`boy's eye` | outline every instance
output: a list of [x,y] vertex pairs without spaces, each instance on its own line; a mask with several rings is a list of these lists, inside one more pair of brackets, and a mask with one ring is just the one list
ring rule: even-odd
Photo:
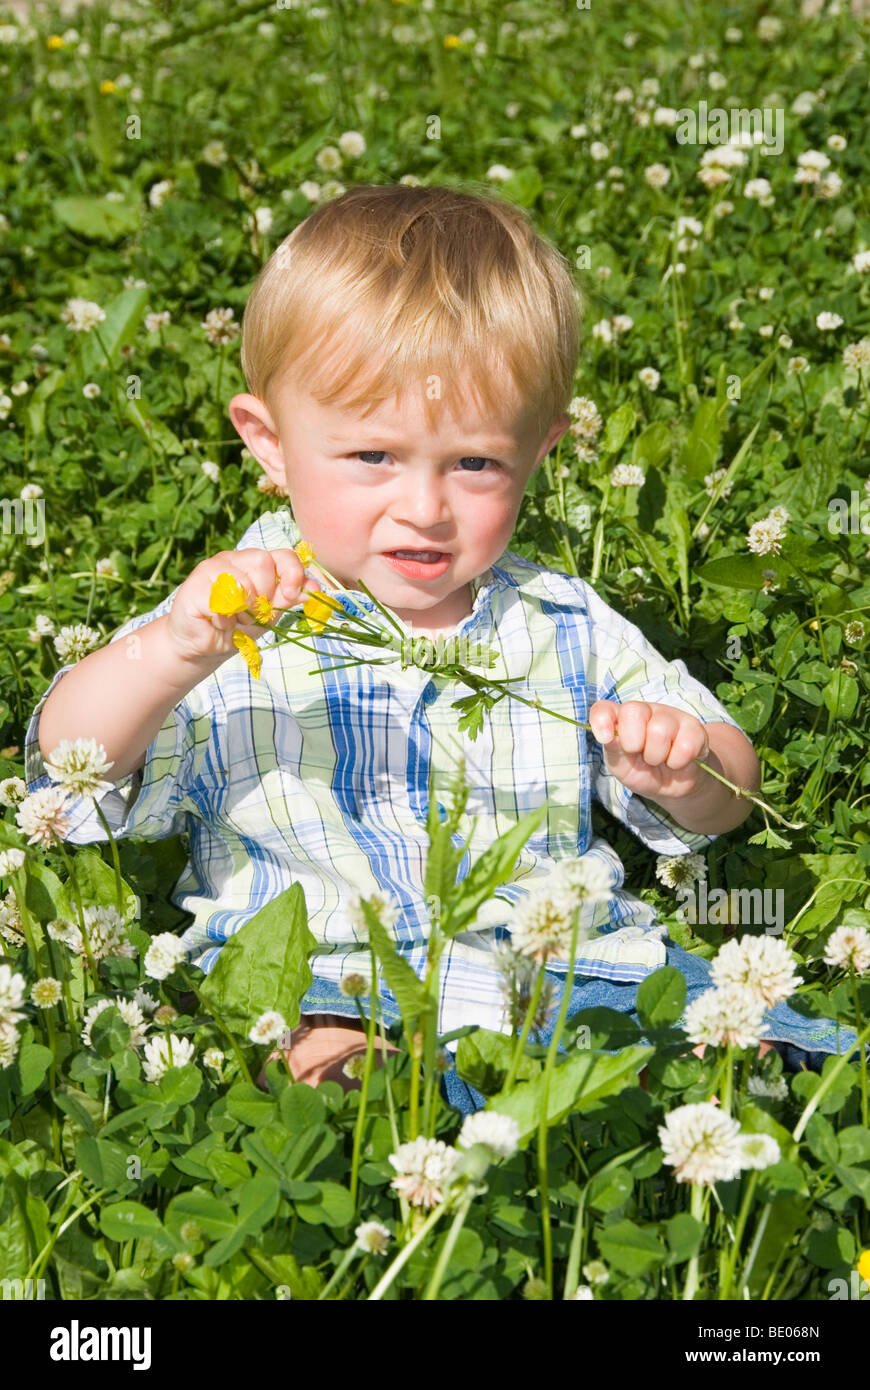
[[[469,462],[479,466],[477,466],[465,471],[477,472],[481,472],[483,464],[490,463],[497,467],[496,461],[478,456],[465,456],[458,461],[461,463]],[[376,463],[381,459],[386,457],[386,451],[357,451],[354,457],[358,457],[364,462],[371,462]]]

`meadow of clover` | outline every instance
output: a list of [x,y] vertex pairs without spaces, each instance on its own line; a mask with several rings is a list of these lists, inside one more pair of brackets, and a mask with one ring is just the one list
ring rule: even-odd
[[[0,356],[3,521],[0,572],[0,1279],[43,1282],[47,1299],[826,1300],[870,1277],[870,1144],[867,1055],[859,1044],[814,1070],[786,1071],[775,1049],[758,1058],[760,1010],[777,999],[870,1036],[870,782],[867,649],[870,629],[870,216],[866,127],[869,22],[840,3],[570,5],[526,0],[274,3],[100,1],[85,10],[38,5],[26,19],[0,9],[0,83],[3,111]],[[559,1018],[551,1044],[540,1042],[543,967],[554,943],[518,929],[504,980],[516,1034],[460,1029],[457,1069],[489,1102],[467,1120],[440,1099],[444,1049],[433,1024],[439,953],[509,874],[533,823],[521,822],[458,881],[462,779],[448,821],[431,820],[427,890],[442,903],[424,980],[393,953],[385,902],[362,902],[374,963],[403,1012],[389,1031],[367,995],[356,996],[370,1039],[358,1089],[297,1084],[279,1060],[262,1067],[311,980],[305,902],[298,884],[257,914],[204,977],[176,949],[186,919],[168,896],[186,860],[184,839],[64,844],[62,799],[87,775],[61,762],[50,792],[26,797],[22,744],[32,710],[57,668],[104,644],[124,621],[155,606],[203,557],[233,546],[257,514],[285,503],[231,430],[225,404],[243,385],[238,358],[240,313],[260,265],[309,211],[358,182],[404,182],[489,190],[520,204],[571,261],[587,304],[570,430],[532,479],[511,548],[558,571],[580,576],[713,691],[753,740],[763,764],[762,807],[702,854],[659,860],[600,809],[596,823],[624,859],[627,885],[654,905],[675,942],[714,962],[715,989],[685,1015],[685,979],[666,967],[639,987],[638,1022],[604,1008]],[[755,127],[687,140],[684,112],[755,110]],[[721,906],[704,921],[688,921],[679,894],[703,884]],[[777,926],[739,916],[754,891],[782,905]],[[400,1048],[383,1070],[373,1065],[375,1030]],[[554,944],[573,952],[579,914],[572,914]],[[569,883],[578,905],[595,888],[578,873]]]

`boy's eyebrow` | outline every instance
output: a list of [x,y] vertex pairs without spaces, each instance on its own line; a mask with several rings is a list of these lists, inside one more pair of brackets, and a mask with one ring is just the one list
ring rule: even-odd
[[[405,442],[400,439],[391,439],[387,436],[373,430],[369,431],[364,425],[352,435],[335,435],[329,434],[325,436],[328,442],[337,443],[357,443],[365,431],[367,437],[371,440],[376,439],[385,447],[403,446]],[[508,452],[516,447],[516,440],[483,439],[477,446],[485,448],[495,452]]]

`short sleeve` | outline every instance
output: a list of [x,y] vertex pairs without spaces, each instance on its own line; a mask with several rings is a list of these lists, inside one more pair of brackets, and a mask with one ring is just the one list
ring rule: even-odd
[[[93,803],[99,804],[115,838],[133,837],[161,839],[185,830],[187,813],[197,810],[189,795],[203,765],[213,733],[213,721],[209,712],[203,709],[195,688],[171,710],[147,749],[143,767],[116,782],[95,798],[71,797],[66,808],[68,828],[65,840],[75,844],[109,839]],[[25,737],[24,753],[27,794],[56,785],[45,771],[45,764],[39,743],[39,722],[42,709],[54,688],[75,663],[69,663],[58,670],[33,711]],[[177,588],[153,610],[127,621],[110,640],[113,644],[169,611]]]
[[[638,701],[663,704],[692,714],[703,723],[722,722],[741,727],[710,691],[690,674],[683,660],[667,661],[650,643],[639,628],[608,607],[588,585],[584,583],[590,624],[590,652],[587,669],[590,704],[597,700]],[[676,855],[702,849],[718,837],[691,831],[679,825],[667,812],[630,791],[608,772],[600,744],[590,739],[591,782],[593,794],[603,806],[626,825],[647,846],[658,854]]]

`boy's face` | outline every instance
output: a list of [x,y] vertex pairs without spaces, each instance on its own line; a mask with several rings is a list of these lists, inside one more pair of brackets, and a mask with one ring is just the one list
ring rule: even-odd
[[[523,494],[531,475],[571,423],[567,414],[556,420],[543,441],[536,435],[527,411],[508,390],[497,418],[488,418],[464,391],[454,420],[445,406],[430,431],[418,399],[405,392],[362,419],[359,413],[317,403],[299,383],[285,378],[270,392],[272,409],[253,395],[237,395],[230,404],[231,421],[270,479],[288,491],[294,518],[318,561],[347,588],[359,588],[359,581],[414,630],[423,633],[449,629],[472,611],[469,581],[483,573],[506,549],[513,533]],[[440,563],[404,567],[387,556],[396,549],[442,552]]]

